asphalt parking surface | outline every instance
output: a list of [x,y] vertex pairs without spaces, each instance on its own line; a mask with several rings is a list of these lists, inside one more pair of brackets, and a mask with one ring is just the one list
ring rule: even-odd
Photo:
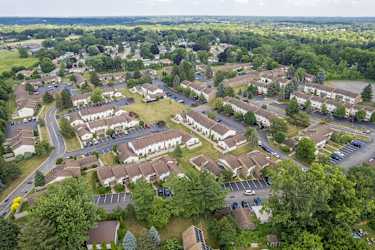
[[132,201],[131,194],[127,193],[119,193],[115,194],[109,194],[99,195],[94,197],[93,200],[94,203],[97,207],[102,208],[109,212],[119,208],[126,208],[130,203],[131,205]]
[[270,188],[270,185],[266,183],[267,182],[263,179],[259,180],[248,180],[235,182],[225,183],[223,184],[224,188],[230,192],[239,192],[247,190],[261,190]]
[[362,146],[361,148],[353,146],[352,144],[348,144],[346,145],[340,149],[338,151],[345,155],[341,158],[343,159],[335,159],[331,157],[330,162],[330,163],[335,164],[339,164],[339,163],[347,158],[348,158],[356,152],[362,149],[366,146]]

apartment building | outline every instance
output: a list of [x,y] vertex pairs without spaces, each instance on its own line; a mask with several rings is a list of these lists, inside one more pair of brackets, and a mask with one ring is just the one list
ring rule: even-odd
[[309,94],[313,94],[319,96],[323,98],[327,98],[346,103],[352,105],[358,104],[361,100],[361,96],[360,94],[349,91],[320,84],[309,83],[304,85],[304,92]]
[[28,154],[34,154],[35,152],[35,140],[34,133],[32,128],[26,127],[28,128],[20,128],[13,131],[5,141],[4,144],[4,148],[8,148],[11,149],[15,156],[22,156]]
[[138,163],[134,163],[125,165],[118,165],[110,167],[107,166],[98,168],[97,171],[97,175],[100,182],[103,186],[109,186],[113,185],[120,184],[126,185],[130,183],[133,183],[141,179],[143,179],[149,182],[158,182],[164,180],[173,174],[180,176],[184,176],[180,170],[177,165],[177,161],[175,159],[165,156],[158,159],[151,161],[146,161]]
[[180,86],[183,88],[187,88],[191,90],[190,91],[194,92],[198,97],[202,97],[201,96],[208,102],[209,102],[214,99],[216,95],[216,89],[204,83],[193,82],[185,80],[186,81],[181,82]]
[[158,155],[172,151],[178,146],[190,148],[200,144],[200,142],[198,138],[192,136],[182,131],[176,130],[170,130],[161,132],[148,135],[134,140],[124,144],[120,144],[117,149],[120,161],[124,163],[128,163],[137,161],[143,158],[145,158]]
[[156,101],[165,97],[165,94],[163,90],[156,85],[148,83],[138,86],[135,86],[132,90],[132,92],[137,93],[145,98],[142,100],[145,102],[151,102]]
[[18,117],[22,118],[34,116],[34,115],[38,109],[42,102],[42,97],[40,94],[34,95],[36,94],[30,94],[26,91],[25,86],[26,85],[18,85],[15,90],[16,111],[18,116]]
[[253,112],[255,114],[256,120],[258,125],[262,127],[270,127],[273,119],[279,117],[277,114],[273,113],[262,108],[256,105],[251,103],[247,103],[232,97],[225,97],[223,103],[225,105],[230,105],[234,111],[240,113],[244,115],[249,112]]

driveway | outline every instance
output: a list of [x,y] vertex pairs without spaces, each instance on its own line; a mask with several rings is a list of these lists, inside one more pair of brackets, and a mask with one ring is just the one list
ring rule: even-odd
[[158,86],[163,89],[163,90],[167,95],[168,97],[177,101],[179,100],[183,100],[185,105],[192,106],[194,105],[192,104],[198,104],[198,102],[181,94],[170,88],[163,82],[161,80],[155,79],[154,81],[153,79],[153,84],[157,85]]

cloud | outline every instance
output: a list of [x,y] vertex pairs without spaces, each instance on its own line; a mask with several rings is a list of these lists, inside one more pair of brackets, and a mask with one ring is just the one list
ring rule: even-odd
[[241,4],[245,4],[249,3],[249,0],[233,0],[236,2]]

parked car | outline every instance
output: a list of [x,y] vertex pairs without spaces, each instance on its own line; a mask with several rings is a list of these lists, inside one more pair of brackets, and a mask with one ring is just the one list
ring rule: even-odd
[[250,196],[254,196],[255,195],[255,191],[253,190],[245,190],[244,193],[244,195]]
[[364,142],[356,140],[354,140],[351,142],[351,146],[352,145],[358,148],[362,148],[365,144]]
[[236,202],[235,202],[232,204],[232,208],[233,210],[238,208],[239,206],[240,205]]
[[343,158],[345,157],[345,154],[339,151],[337,151],[333,152]]
[[260,197],[256,197],[254,200],[255,205],[257,205],[257,206],[261,205],[262,201]]
[[331,158],[338,161],[342,160],[343,158],[339,155],[335,153],[333,153],[332,155],[331,153]]
[[243,208],[248,208],[249,206],[248,202],[246,201],[241,201],[241,204]]

